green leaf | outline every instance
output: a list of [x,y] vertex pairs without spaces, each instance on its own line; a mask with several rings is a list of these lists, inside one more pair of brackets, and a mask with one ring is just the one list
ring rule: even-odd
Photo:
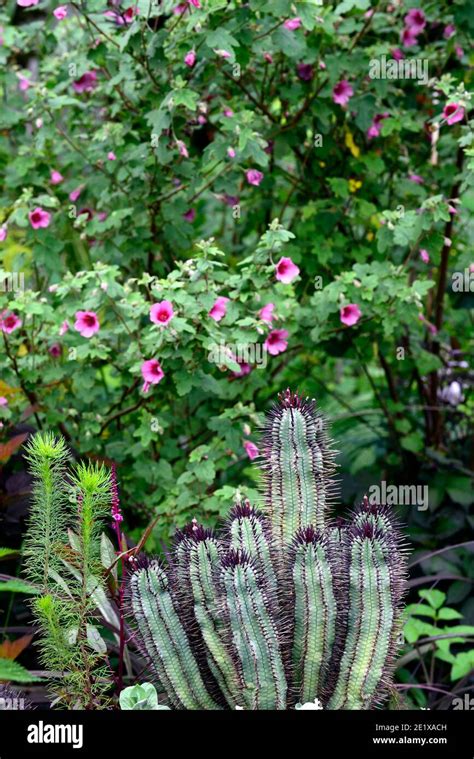
[[23,683],[27,683],[40,681],[39,677],[33,675],[25,668],[17,662],[10,659],[0,658],[0,681],[7,681]]
[[169,710],[169,707],[158,704],[158,696],[154,685],[150,683],[144,683],[125,688],[120,694],[119,701],[121,710]]
[[6,548],[1,548],[0,546],[0,560],[6,557],[14,556],[18,554],[19,552],[20,551],[12,549]]
[[437,610],[442,606],[446,599],[446,594],[438,590],[434,589],[424,589],[419,591],[419,596],[427,601],[433,608]]
[[420,375],[425,375],[438,370],[443,365],[441,359],[430,352],[418,347],[416,355],[415,363]]
[[37,595],[40,591],[28,582],[21,580],[15,579],[11,579],[6,581],[0,582],[0,592],[15,592],[27,594]]
[[462,619],[463,615],[456,610],[452,608],[448,607],[442,607],[438,613],[438,619],[441,620],[448,620],[446,621],[457,619]]
[[424,442],[421,434],[417,432],[401,437],[401,444],[403,448],[414,453],[421,452],[424,447]]
[[433,619],[437,618],[436,617],[436,611],[432,607],[425,604],[419,603],[415,603],[407,606],[405,610],[406,617],[415,615],[422,616],[427,616]]
[[472,480],[468,477],[457,476],[455,477],[450,477],[448,486],[447,487],[447,491],[451,499],[456,503],[467,506],[474,502],[474,494],[472,486]]
[[474,668],[474,649],[469,650],[471,651],[458,653],[455,658],[455,661],[451,670],[451,681],[460,679],[468,675]]

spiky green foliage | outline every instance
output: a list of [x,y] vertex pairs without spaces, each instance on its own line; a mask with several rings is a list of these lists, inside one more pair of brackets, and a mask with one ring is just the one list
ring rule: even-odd
[[106,648],[95,626],[98,593],[106,591],[100,568],[100,528],[110,500],[110,481],[108,472],[101,466],[81,463],[67,467],[69,455],[64,441],[47,434],[37,433],[27,447],[27,454],[34,480],[34,499],[26,537],[25,570],[28,577],[40,586],[41,594],[32,601],[32,608],[41,632],[39,643],[41,659],[46,669],[60,673],[60,679],[50,686],[62,704],[72,708],[96,708],[105,704],[104,694],[110,682],[110,674],[104,664]]
[[391,667],[397,647],[405,572],[404,552],[392,517],[386,508],[364,502],[349,520],[331,520],[327,511],[333,492],[333,459],[323,421],[312,404],[287,391],[267,419],[263,444],[264,493],[261,512],[246,502],[236,504],[220,537],[194,522],[178,534],[167,570],[154,562],[137,567],[130,580],[131,609],[137,625],[137,638],[175,708],[283,709],[318,698],[327,709],[369,709],[384,699],[390,685]]
[[25,566],[28,578],[46,590],[51,578],[50,571],[57,572],[61,564],[58,553],[58,548],[65,538],[67,500],[64,485],[65,472],[69,454],[63,438],[55,439],[50,433],[41,433],[32,437],[26,448],[26,455],[34,480],[29,520],[29,527],[25,541]]

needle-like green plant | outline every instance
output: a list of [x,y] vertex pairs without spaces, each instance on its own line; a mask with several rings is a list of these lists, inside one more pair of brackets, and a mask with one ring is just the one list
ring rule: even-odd
[[369,709],[382,702],[390,687],[392,666],[399,636],[405,576],[405,557],[397,529],[387,508],[370,504],[366,499],[349,519],[331,519],[330,508],[334,493],[334,458],[321,415],[315,412],[314,403],[287,391],[267,418],[263,442],[263,497],[260,511],[247,501],[236,503],[221,534],[215,534],[194,522],[178,532],[168,567],[153,560],[139,562],[129,579],[130,611],[136,624],[137,638],[154,674],[176,709],[283,709],[319,699],[326,709]]
[[46,669],[60,673],[60,678],[51,685],[60,703],[71,708],[97,708],[105,704],[104,694],[110,684],[110,674],[105,663],[106,646],[94,624],[98,595],[104,591],[99,555],[101,519],[107,515],[110,498],[110,476],[105,467],[81,463],[69,466],[69,455],[64,440],[55,438],[49,434],[37,433],[30,442],[26,453],[34,479],[33,498],[25,544],[25,573],[36,586],[38,593],[31,605],[41,632],[39,643],[42,661]]

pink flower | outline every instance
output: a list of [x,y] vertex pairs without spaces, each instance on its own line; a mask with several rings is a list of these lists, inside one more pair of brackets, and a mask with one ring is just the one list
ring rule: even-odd
[[231,147],[230,146],[227,150],[227,154],[230,158],[234,158],[236,154],[235,149]]
[[0,407],[3,407],[8,405],[8,400],[4,396],[0,396]]
[[266,323],[271,325],[272,321],[277,317],[273,314],[275,306],[273,303],[269,303],[263,307],[258,313],[260,319]]
[[134,16],[137,15],[138,11],[136,7],[131,6],[124,11],[122,15],[126,23],[132,23]]
[[342,80],[338,83],[337,83],[333,89],[333,102],[342,106],[348,103],[353,94],[353,89],[347,80]]
[[38,4],[39,0],[17,0],[17,5],[21,7],[29,7],[34,6]]
[[62,20],[66,18],[68,14],[67,6],[65,5],[61,5],[63,6],[58,6],[55,10],[54,8],[53,14],[57,20],[61,21]]
[[401,33],[401,41],[404,47],[406,48],[415,46],[418,42],[417,37],[417,33],[410,27],[404,27]]
[[409,181],[420,185],[424,183],[424,179],[419,175],[412,173],[411,172],[408,176]]
[[288,331],[283,329],[273,329],[268,335],[264,343],[264,349],[271,355],[277,355],[283,352],[287,349],[288,343],[286,339],[288,336]]
[[187,66],[191,68],[195,65],[196,59],[196,54],[194,50],[190,50],[185,56],[184,58],[184,62]]
[[75,315],[76,321],[73,328],[80,333],[82,337],[89,338],[99,331],[100,325],[98,318],[95,312],[91,311],[77,311]]
[[197,8],[199,9],[201,7],[200,2],[200,0],[187,0],[188,4],[188,5],[192,5]]
[[428,251],[425,249],[420,249],[419,253],[420,257],[421,260],[426,264],[430,262],[430,257]]
[[73,202],[77,201],[77,200],[81,194],[84,188],[84,185],[82,185],[73,190],[69,195],[69,199]]
[[455,34],[456,30],[455,26],[452,24],[448,24],[444,29],[443,33],[443,37],[446,39],[450,38]]
[[356,324],[359,320],[362,314],[359,308],[356,304],[348,304],[340,309],[340,318],[341,322],[347,326],[352,326]]
[[243,361],[239,360],[233,356],[234,360],[239,364],[239,371],[233,371],[232,374],[236,377],[242,377],[247,375],[253,370],[250,364]]
[[49,347],[48,351],[50,355],[54,358],[58,358],[60,357],[62,352],[62,348],[60,344],[58,343],[54,343]]
[[273,59],[272,55],[268,52],[265,52],[263,56],[264,60],[268,63],[272,64],[273,63]]
[[455,48],[456,57],[460,60],[463,58],[464,54],[463,48],[459,45],[456,45]]
[[17,315],[12,312],[7,311],[3,311],[0,315],[0,330],[7,334],[11,333],[22,326],[22,321]]
[[259,186],[264,177],[263,173],[255,169],[250,169],[246,171],[246,175],[247,181],[250,185]]
[[420,9],[411,9],[407,14],[404,19],[405,26],[409,28],[413,33],[417,35],[422,32],[426,25],[426,20],[424,12]]
[[116,160],[116,156],[114,152],[113,151],[109,151],[107,155],[107,159],[111,161],[115,161]]
[[223,115],[228,118],[232,118],[234,115],[234,113],[232,109],[228,107],[225,107],[223,111]]
[[195,219],[196,215],[196,211],[193,207],[183,214],[183,217],[187,222],[192,223]]
[[29,220],[31,225],[33,229],[46,228],[49,226],[51,219],[51,214],[39,207],[38,207],[29,213]]
[[73,81],[73,86],[74,90],[78,93],[88,92],[92,92],[97,86],[97,72],[94,70],[85,72],[78,80]]
[[59,171],[55,170],[51,170],[50,177],[50,184],[55,185],[59,184],[64,181],[64,178]]
[[283,25],[287,30],[293,31],[297,29],[301,26],[302,22],[300,17],[294,17],[294,18],[286,20]]
[[231,57],[231,53],[228,51],[224,49],[215,49],[214,52],[215,54],[224,59],[228,59]]
[[31,82],[28,78],[21,74],[17,74],[19,81],[19,89],[22,91],[26,91],[32,86]]
[[299,275],[300,271],[299,267],[293,262],[291,258],[287,257],[282,257],[275,267],[276,271],[276,279],[286,284],[290,283]]
[[144,393],[147,393],[151,384],[157,384],[164,378],[164,373],[158,360],[154,359],[149,359],[151,360],[144,361],[141,366],[141,371],[144,381],[143,387],[142,389]]
[[449,103],[444,107],[443,112],[443,117],[445,118],[448,125],[452,125],[460,121],[464,118],[464,108],[460,104],[453,102],[455,103]]
[[244,440],[243,445],[247,454],[248,458],[251,460],[255,459],[259,454],[259,450],[257,446],[252,442],[248,440]]
[[167,300],[164,300],[160,302],[153,305],[150,310],[150,320],[154,323],[162,326],[166,326],[170,322],[174,315],[173,307],[171,302]]
[[405,57],[404,53],[398,48],[396,48],[391,51],[391,54],[393,59],[398,61],[404,59]]
[[386,112],[381,114],[376,114],[371,125],[367,131],[367,138],[371,139],[380,135],[382,123],[384,119],[388,118],[389,114],[390,113]]
[[63,321],[59,330],[59,335],[62,336],[69,330],[69,324],[67,320]]
[[225,317],[227,310],[227,303],[229,302],[229,298],[223,296],[219,296],[214,303],[208,314],[214,321],[218,322]]
[[0,227],[0,242],[4,242],[7,238],[8,234],[8,229],[6,224],[5,224]]
[[184,157],[188,158],[189,154],[186,146],[184,142],[180,140],[176,140],[176,145],[178,148],[179,154]]

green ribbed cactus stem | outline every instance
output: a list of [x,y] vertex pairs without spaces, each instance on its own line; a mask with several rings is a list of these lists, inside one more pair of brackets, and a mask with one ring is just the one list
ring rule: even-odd
[[301,399],[288,391],[280,397],[280,402],[268,417],[265,427],[264,452],[265,464],[265,512],[269,515],[275,544],[282,549],[289,548],[296,532],[300,529],[311,525],[320,530],[326,526],[326,513],[332,493],[333,455],[329,448],[322,418],[315,413],[313,403]]
[[194,614],[200,628],[203,640],[210,654],[207,659],[209,667],[217,682],[229,706],[233,709],[239,704],[238,698],[242,685],[239,671],[230,653],[230,637],[224,621],[224,600],[218,584],[222,549],[218,541],[202,529],[194,533],[189,553],[189,573],[194,603]]
[[198,709],[215,709],[219,708],[207,690],[185,631],[174,606],[165,571],[155,562],[134,572],[131,578],[131,605],[138,624],[138,633],[140,642],[145,653],[155,668],[158,677],[165,687],[175,707],[193,710]]
[[370,708],[384,695],[387,675],[396,650],[399,625],[399,606],[404,578],[404,573],[400,558],[400,551],[394,538],[373,527],[370,517],[363,522],[358,516],[354,520],[357,524],[349,529],[347,550],[349,571],[348,586],[347,633],[341,651],[341,658],[338,678],[327,708],[357,710]]
[[336,635],[337,615],[337,606],[334,588],[333,570],[329,554],[328,541],[311,526],[298,532],[294,542],[294,556],[292,569],[295,617],[292,654],[294,678],[293,686],[298,695],[298,700],[303,703],[313,701],[321,692],[325,682]]
[[263,577],[267,591],[274,605],[276,614],[278,609],[278,587],[276,574],[273,566],[269,538],[269,527],[266,523],[264,515],[255,510],[248,500],[235,506],[231,512],[229,519],[230,547],[235,550],[245,552],[256,562]]
[[244,685],[242,693],[243,706],[248,709],[272,710],[285,708],[287,684],[281,653],[277,628],[271,617],[267,601],[257,578],[257,574],[249,556],[242,552],[235,551],[231,549],[222,562],[222,573],[233,643],[242,671]]

